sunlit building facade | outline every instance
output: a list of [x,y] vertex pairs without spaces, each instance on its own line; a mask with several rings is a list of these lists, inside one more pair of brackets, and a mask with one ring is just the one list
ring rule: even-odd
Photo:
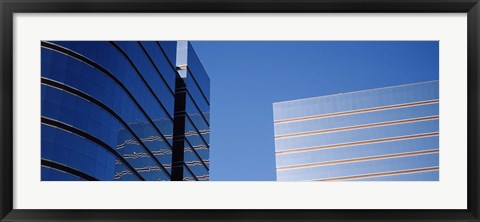
[[439,87],[438,80],[404,85],[346,93],[281,102],[273,103],[274,115],[275,145],[277,181],[439,181]]
[[[209,78],[191,46],[180,69],[177,60],[179,42],[171,41],[158,42],[154,41],[41,41],[41,48],[41,159],[41,181],[70,181],[99,180],[104,181],[167,180],[208,180],[209,143],[207,138],[200,152],[193,148],[189,153],[196,157],[197,162],[192,161],[193,157],[174,161],[174,157],[181,156],[186,148],[175,146],[175,142],[192,133],[185,127],[188,123],[177,119],[178,107],[190,107],[185,101],[177,101],[179,88],[186,88],[194,98],[192,102],[196,105],[199,91],[182,86],[199,78],[206,82],[204,87],[209,87]],[[209,134],[209,124],[197,128],[203,132]],[[209,102],[201,110],[208,118]],[[179,71],[183,69],[190,71],[189,75],[181,75]],[[203,167],[203,171],[197,170],[198,166]],[[174,130],[184,128],[184,132]],[[191,59],[193,67],[189,67]],[[208,93],[204,99],[208,101]],[[187,175],[179,177],[173,175]]]

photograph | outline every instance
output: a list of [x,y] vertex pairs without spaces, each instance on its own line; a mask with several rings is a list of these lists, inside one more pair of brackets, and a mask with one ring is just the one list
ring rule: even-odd
[[87,0],[0,0],[1,15],[1,40],[2,100],[0,185],[2,198],[0,222],[7,221],[262,221],[403,221],[480,221],[479,125],[480,67],[480,0],[346,1],[317,0],[299,1],[289,0],[255,1]]
[[359,181],[412,181],[439,182],[440,133],[439,128],[439,41],[230,41],[180,40],[113,41],[41,40],[41,52],[41,181],[260,181],[297,182]]

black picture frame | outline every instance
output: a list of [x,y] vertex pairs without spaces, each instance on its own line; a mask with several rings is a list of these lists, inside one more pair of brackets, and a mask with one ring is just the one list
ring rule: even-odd
[[[254,0],[226,0],[86,0],[82,1],[54,0],[0,0],[1,20],[0,32],[2,33],[0,42],[1,54],[0,66],[1,70],[1,128],[0,141],[1,145],[0,196],[0,221],[222,221],[226,220],[239,221],[382,221],[480,221],[479,190],[479,128],[479,66],[480,38],[479,34],[480,16],[480,7],[479,0],[365,0]],[[151,13],[155,12],[216,13],[287,13],[291,12],[302,13],[447,13],[461,12],[467,13],[468,27],[468,168],[468,209],[464,210],[213,210],[45,210],[31,210],[13,209],[13,114],[13,13],[83,13]]]

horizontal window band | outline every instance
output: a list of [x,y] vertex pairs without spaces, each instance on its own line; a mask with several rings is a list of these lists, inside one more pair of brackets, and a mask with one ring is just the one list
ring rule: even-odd
[[314,181],[339,181],[355,179],[385,176],[396,175],[414,173],[425,172],[434,171],[438,171],[439,167],[437,166],[435,167],[431,167],[414,169],[395,171],[384,172],[378,173],[366,174],[350,176],[341,177],[331,178],[316,180],[311,180]]
[[406,119],[391,121],[382,122],[367,124],[353,126],[328,129],[305,132],[288,134],[283,135],[275,136],[275,139],[282,139],[287,138],[304,136],[322,134],[322,133],[326,133],[351,130],[369,128],[383,126],[393,125],[400,124],[423,121],[434,120],[439,119],[439,116],[430,116],[426,117],[422,117],[416,118]]
[[332,165],[350,163],[357,162],[370,161],[375,160],[402,157],[420,155],[435,153],[437,153],[440,151],[437,149],[430,149],[432,150],[427,150],[411,152],[399,153],[384,155],[374,156],[355,158],[339,160],[321,162],[305,164],[296,165],[279,167],[278,166],[277,171],[282,171],[295,169],[299,169],[315,167],[319,166]]
[[374,143],[378,143],[390,141],[402,140],[418,138],[436,136],[440,135],[439,134],[438,132],[433,132],[431,133],[427,133],[411,135],[394,137],[385,138],[369,140],[350,142],[346,143],[334,144],[319,146],[303,148],[297,148],[289,150],[280,151],[276,151],[276,155],[279,155],[293,153],[311,151],[316,150],[327,149],[338,148],[350,146],[369,144]]
[[199,181],[204,181],[209,179],[209,175],[207,174],[208,175],[195,176],[197,177]]
[[[125,128],[141,146],[150,156],[157,165],[163,168],[163,165],[148,148],[144,143],[141,138],[139,138],[127,123],[116,113],[106,105],[102,103],[93,97],[85,93],[67,85],[49,79],[44,77],[41,78],[41,83],[51,87],[55,87],[56,88],[64,91],[90,102],[101,108],[113,116],[116,120],[122,124]],[[169,172],[165,169],[163,169],[166,174],[170,176]],[[169,147],[166,141],[162,141]],[[157,132],[161,136],[163,135],[159,132]]]
[[161,171],[161,168],[157,166],[147,166],[145,167],[136,168],[134,169],[138,172],[144,172],[157,171]]
[[205,135],[209,134],[209,131],[204,131],[200,133],[199,133],[196,131],[188,131],[183,134],[186,137],[190,137],[194,136]]
[[75,176],[86,180],[89,181],[99,181],[98,179],[85,173],[75,169],[62,164],[49,160],[41,158],[41,166],[42,166],[56,170]]
[[113,179],[115,180],[118,180],[122,178],[122,177],[126,175],[130,175],[132,174],[131,171],[129,171],[123,170],[125,171],[115,172],[114,175]]
[[438,99],[434,100],[430,100],[417,102],[400,104],[385,106],[370,108],[353,110],[349,111],[331,113],[318,115],[294,118],[287,119],[274,121],[274,124],[278,124],[303,121],[314,119],[332,117],[337,116],[350,115],[360,113],[370,112],[384,110],[400,108],[423,105],[439,103]]
[[41,116],[41,123],[47,125],[57,128],[61,129],[87,139],[97,144],[105,149],[112,154],[119,160],[139,179],[143,181],[145,180],[139,173],[135,171],[134,167],[129,164],[124,158],[111,147],[107,144],[99,139],[81,130],[69,125],[56,120]]

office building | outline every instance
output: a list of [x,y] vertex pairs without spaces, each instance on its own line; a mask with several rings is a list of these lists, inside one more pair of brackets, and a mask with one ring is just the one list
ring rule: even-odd
[[439,85],[438,81],[425,82],[352,92],[274,103],[274,120],[277,181],[439,181]]
[[[41,181],[70,181],[97,180],[106,181],[163,180],[208,180],[209,144],[208,140],[209,126],[208,122],[209,104],[209,78],[189,42],[158,41],[41,41],[41,170]],[[185,51],[181,65],[176,61],[181,43]],[[193,135],[207,139],[200,142],[188,139]],[[189,99],[181,101],[177,92],[183,92]],[[193,119],[198,119],[197,114],[205,118],[203,125]],[[188,113],[188,118],[183,118],[182,113]],[[181,74],[179,70],[185,70],[186,74]]]
[[[174,145],[180,151],[174,152],[173,161],[174,171],[172,175],[175,178],[183,178],[183,180],[208,180],[209,176],[208,172],[209,168],[209,145],[210,121],[209,116],[210,80],[190,43],[180,41],[177,50],[177,68],[181,77],[177,79],[176,95],[175,100],[175,116]],[[187,61],[187,65],[184,65],[185,61]]]

